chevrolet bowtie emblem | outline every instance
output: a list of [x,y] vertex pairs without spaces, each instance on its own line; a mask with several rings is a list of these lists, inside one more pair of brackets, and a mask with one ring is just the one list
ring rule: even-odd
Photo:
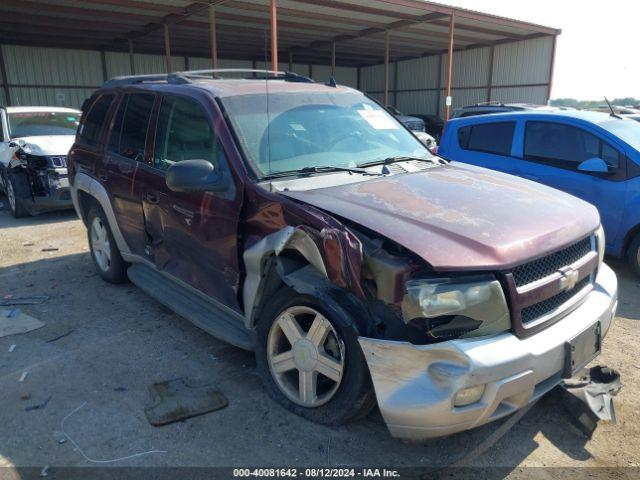
[[559,273],[561,273],[562,277],[560,281],[560,286],[562,291],[569,290],[575,287],[579,276],[579,272],[570,267],[565,267],[561,269],[560,268]]

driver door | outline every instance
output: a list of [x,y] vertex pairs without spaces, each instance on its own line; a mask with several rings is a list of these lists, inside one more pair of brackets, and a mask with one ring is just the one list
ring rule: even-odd
[[[148,239],[147,255],[152,257],[156,267],[212,298],[240,312],[237,294],[239,282],[237,236],[241,202],[241,189],[235,184],[226,155],[215,129],[215,114],[194,98],[177,95],[163,95],[158,113],[151,165],[147,165],[143,177],[143,208]],[[193,159],[205,159],[222,171],[227,183],[226,192],[173,192],[167,186],[165,180],[167,169],[174,163]]]
[[[611,244],[620,233],[621,220],[626,196],[626,158],[621,148],[580,127],[557,122],[537,121],[525,122],[523,160],[519,166],[519,175],[564,191],[580,198],[596,206],[600,214],[601,220],[606,233],[607,244]],[[583,161],[599,157],[606,162],[610,172],[605,174],[580,171],[578,167]]]

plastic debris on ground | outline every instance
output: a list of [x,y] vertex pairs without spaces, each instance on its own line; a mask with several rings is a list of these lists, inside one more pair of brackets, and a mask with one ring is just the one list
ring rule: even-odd
[[51,298],[47,295],[28,296],[20,297],[15,297],[10,294],[4,296],[3,300],[0,300],[0,306],[5,306],[28,305],[33,305],[42,304]]
[[574,425],[590,439],[599,421],[608,421],[615,424],[617,420],[613,401],[613,397],[619,393],[622,387],[620,373],[603,365],[582,369],[574,378],[563,380],[559,393],[562,397],[562,402]]
[[0,309],[0,337],[26,333],[43,327],[45,323],[16,309],[6,310]]
[[153,400],[151,405],[144,410],[150,425],[160,426],[221,409],[228,405],[228,401],[218,389],[211,385],[198,385],[186,378],[179,378],[154,384],[148,389]]

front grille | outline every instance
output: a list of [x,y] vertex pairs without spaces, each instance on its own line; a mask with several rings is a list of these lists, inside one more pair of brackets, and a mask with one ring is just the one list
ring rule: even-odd
[[558,251],[544,257],[514,268],[512,273],[515,281],[516,286],[520,287],[531,283],[546,277],[554,273],[562,268],[572,264],[587,255],[592,250],[591,239],[592,238],[588,237],[560,251]]
[[525,324],[545,316],[564,304],[590,284],[590,277],[588,276],[576,283],[576,284],[573,288],[564,291],[556,295],[545,300],[525,308],[521,310],[522,323]]
[[63,168],[67,166],[67,156],[65,155],[63,156],[53,156],[49,157],[51,162],[51,165],[55,168]]

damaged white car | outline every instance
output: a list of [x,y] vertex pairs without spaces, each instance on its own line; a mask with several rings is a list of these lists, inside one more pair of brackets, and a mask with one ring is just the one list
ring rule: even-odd
[[81,112],[74,109],[55,107],[0,107],[0,189],[6,194],[11,212],[16,218],[53,210],[68,209],[73,207],[70,195],[67,174],[67,154],[74,141]]

